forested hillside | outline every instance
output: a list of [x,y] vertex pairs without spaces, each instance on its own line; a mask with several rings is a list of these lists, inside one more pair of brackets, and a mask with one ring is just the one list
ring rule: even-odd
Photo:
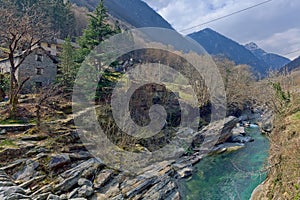
[[[43,14],[46,19],[47,17],[47,19],[51,26],[51,28],[54,32],[56,36],[56,37],[63,38],[67,37],[69,35],[74,35],[74,29],[75,21],[73,12],[71,10],[71,5],[72,4],[68,3],[65,4],[63,0],[55,0],[51,1],[47,0],[13,0],[12,3],[14,4],[21,10],[27,7],[28,8],[34,5],[35,7],[35,12],[38,12]],[[0,0],[4,2],[6,1],[4,0]]]

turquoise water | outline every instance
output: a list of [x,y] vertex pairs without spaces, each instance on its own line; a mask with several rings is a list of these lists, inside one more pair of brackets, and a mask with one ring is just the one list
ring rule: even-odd
[[266,179],[266,174],[262,171],[266,166],[266,161],[268,156],[269,144],[268,139],[261,134],[258,127],[252,127],[247,129],[247,133],[255,139],[254,142],[246,144],[245,148],[229,153],[225,153],[218,155],[205,158],[196,165],[196,171],[191,179],[182,181],[181,188],[183,195],[183,199],[192,200],[246,200],[250,198],[253,190]]

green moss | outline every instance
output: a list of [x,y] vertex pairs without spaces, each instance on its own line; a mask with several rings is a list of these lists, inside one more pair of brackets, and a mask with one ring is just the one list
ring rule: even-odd
[[12,147],[16,147],[17,145],[13,142],[15,141],[7,139],[2,141],[1,140],[0,145],[1,147],[6,146]]
[[300,112],[298,112],[296,113],[292,116],[293,121],[294,120],[300,120]]
[[23,124],[26,122],[24,120],[14,119],[6,119],[4,120],[0,120],[0,124],[4,125],[7,124]]

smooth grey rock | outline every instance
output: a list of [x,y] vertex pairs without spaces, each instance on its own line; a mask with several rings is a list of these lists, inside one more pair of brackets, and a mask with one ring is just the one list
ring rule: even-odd
[[89,169],[96,165],[97,166],[104,166],[103,162],[102,162],[98,159],[92,158],[88,160],[79,164],[72,168],[68,170],[61,174],[61,175],[63,178],[67,178],[73,176],[75,175],[73,174],[82,173],[84,171]]
[[169,182],[171,181],[170,177],[166,176],[164,177],[162,177],[158,183],[153,186],[143,195],[143,199],[163,199],[165,195],[165,193],[164,189]]
[[197,133],[192,143],[193,148],[197,147],[201,149],[200,150],[209,152],[216,144],[224,143],[226,140],[232,136],[232,129],[235,127],[239,120],[235,117],[234,116],[230,116],[226,118],[224,119],[226,120],[222,120],[210,123],[211,124],[207,126]]
[[14,168],[18,166],[27,161],[27,159],[19,159],[6,166],[0,168],[0,170],[6,170]]
[[20,187],[18,186],[10,186],[8,187],[0,187],[0,194],[6,196],[10,195],[11,194],[19,194],[26,195],[26,191]]
[[51,156],[51,158],[49,162],[49,165],[48,165],[50,169],[61,167],[71,162],[70,158],[68,154],[58,154],[60,155],[55,155]]
[[263,132],[270,133],[272,132],[273,128],[274,116],[272,112],[270,111],[268,112],[266,112],[263,114],[262,115],[261,125],[260,126]]
[[63,200],[67,200],[68,199],[68,195],[66,194],[62,194],[61,196],[60,194],[60,199]]
[[37,155],[41,153],[47,153],[51,152],[47,149],[42,147],[38,147],[40,148],[35,148],[27,152],[26,155],[30,156]]
[[81,186],[85,185],[91,187],[93,186],[93,183],[89,180],[84,178],[80,178],[78,181],[78,185]]
[[192,167],[187,167],[185,168],[184,168],[178,171],[177,172],[180,178],[186,178],[192,175],[193,169]]
[[48,192],[47,193],[43,193],[38,195],[32,195],[31,199],[32,198],[34,200],[47,200],[48,196],[52,193]]
[[225,142],[227,143],[220,144],[216,146],[215,150],[216,151],[211,153],[214,154],[220,154],[224,152],[229,152],[238,150],[246,146],[245,145],[244,143],[231,143]]
[[0,187],[5,187],[14,186],[15,184],[10,181],[1,181],[0,183]]
[[90,196],[90,200],[103,200],[110,199],[112,198],[108,198],[105,194],[98,193],[94,193],[94,194],[91,198]]
[[94,188],[98,188],[102,187],[105,183],[109,181],[113,175],[114,174],[112,170],[104,170],[102,171],[95,177],[94,182]]
[[112,200],[124,200],[125,199],[122,194],[120,194],[116,196],[112,198],[110,199]]
[[94,192],[93,188],[86,185],[83,185],[78,191],[78,196],[81,197],[90,197]]
[[232,129],[232,134],[234,135],[238,135],[242,134],[244,136],[246,134],[245,129],[243,126],[238,126],[240,127],[236,127]]
[[23,169],[15,173],[12,177],[16,180],[20,180],[27,181],[34,177],[37,173],[36,169],[39,167],[39,162],[32,160],[27,160],[25,165]]
[[[13,194],[10,194],[4,197],[3,200],[30,200],[32,199],[28,196],[21,194],[15,193],[11,193]],[[1,194],[0,196],[1,198]]]
[[32,194],[32,196],[35,196],[39,194],[48,193],[51,191],[52,191],[52,186],[50,185],[46,185],[44,186],[43,186]]
[[[141,180],[137,182],[132,185],[130,183],[129,188],[129,190],[130,191],[126,192],[126,196],[129,198],[131,198],[135,196],[141,192],[146,188],[152,185],[152,183],[153,185],[156,178],[149,178],[151,179],[147,179]],[[125,188],[124,190],[128,190],[128,189]]]
[[42,153],[44,152],[40,153],[34,157],[38,160],[39,160],[39,159],[47,157],[49,155],[46,153]]
[[79,160],[83,160],[91,158],[92,156],[89,152],[85,151],[81,151],[77,153],[73,153],[69,154],[70,158],[72,159]]
[[61,200],[59,196],[51,194],[50,194],[47,199],[48,200]]
[[65,179],[59,184],[55,186],[55,191],[67,192],[68,191],[74,187],[76,184],[77,186],[78,181],[80,177],[80,172],[75,173],[72,177]]
[[0,135],[4,135],[8,132],[4,129],[3,129],[0,131]]
[[28,188],[31,184],[35,182],[39,182],[39,181],[44,179],[46,176],[45,175],[41,175],[43,176],[35,177],[25,182],[20,185],[18,185],[24,189]]
[[79,188],[76,188],[68,194],[67,199],[75,198],[78,197],[78,192]]
[[236,135],[238,136],[232,136],[229,140],[230,142],[237,143],[244,143],[253,142],[254,140],[252,137],[248,136]]
[[172,192],[169,196],[164,199],[165,200],[181,200],[180,193],[177,191],[173,191],[175,192]]

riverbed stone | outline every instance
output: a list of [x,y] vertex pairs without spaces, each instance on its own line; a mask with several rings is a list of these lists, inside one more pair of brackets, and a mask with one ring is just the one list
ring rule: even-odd
[[60,197],[56,195],[50,194],[47,199],[48,200],[60,200]]
[[193,141],[192,146],[193,148],[197,147],[199,148],[200,147],[202,151],[206,151],[208,152],[217,144],[223,143],[229,139],[232,135],[232,129],[235,127],[239,120],[235,117],[234,116],[230,116],[222,120],[214,122],[213,122],[209,125],[197,133],[195,138]]
[[4,135],[8,132],[4,129],[1,129],[0,131],[0,135]]
[[67,198],[69,199],[78,197],[78,192],[79,188],[76,188],[68,194]]
[[25,165],[22,170],[19,171],[15,173],[12,177],[16,180],[28,181],[29,180],[38,174],[36,170],[39,166],[39,162],[32,160],[27,160]]
[[48,196],[52,193],[50,192],[46,192],[48,193],[44,193],[36,195],[31,195],[32,200],[47,200]]
[[228,141],[230,142],[237,143],[246,143],[253,142],[254,140],[253,138],[249,136],[238,135],[236,136],[232,136],[231,139],[230,137]]
[[94,181],[94,188],[100,188],[107,182],[111,179],[114,173],[113,170],[104,170],[102,171],[98,174],[97,175]]
[[88,173],[89,172],[93,171],[95,167],[99,167],[104,166],[103,162],[98,159],[92,158],[88,160],[80,163],[81,164],[78,164],[72,168],[66,171],[61,174],[61,177],[66,178],[73,176],[76,174],[82,174],[84,172]]
[[179,176],[179,178],[186,178],[192,175],[193,169],[192,167],[188,167],[181,169],[177,171],[177,172]]
[[67,200],[68,199],[68,195],[66,194],[61,194],[60,197],[61,200]]
[[80,178],[78,181],[78,185],[81,186],[85,185],[91,187],[93,186],[93,183],[89,180],[84,178]]
[[50,169],[52,169],[56,168],[61,167],[71,162],[70,158],[68,154],[58,154],[60,155],[55,155],[51,156],[50,160],[48,165]]
[[232,129],[232,132],[233,136],[237,135],[241,135],[240,134],[244,136],[246,135],[245,127],[241,126],[237,127],[236,127]]
[[18,186],[10,186],[6,187],[0,187],[0,197],[3,197],[1,198],[0,199],[10,199],[7,197],[11,197],[11,199],[17,199],[15,200],[19,199],[16,197],[28,198],[30,197],[26,196],[26,191],[20,187]]
[[90,197],[94,192],[93,188],[89,186],[85,185],[83,185],[78,191],[78,196],[81,197]]
[[72,174],[74,175],[70,177],[65,179],[59,184],[55,186],[55,191],[66,192],[73,188],[76,184],[77,186],[78,181],[80,177],[80,172],[76,172],[78,173]]

